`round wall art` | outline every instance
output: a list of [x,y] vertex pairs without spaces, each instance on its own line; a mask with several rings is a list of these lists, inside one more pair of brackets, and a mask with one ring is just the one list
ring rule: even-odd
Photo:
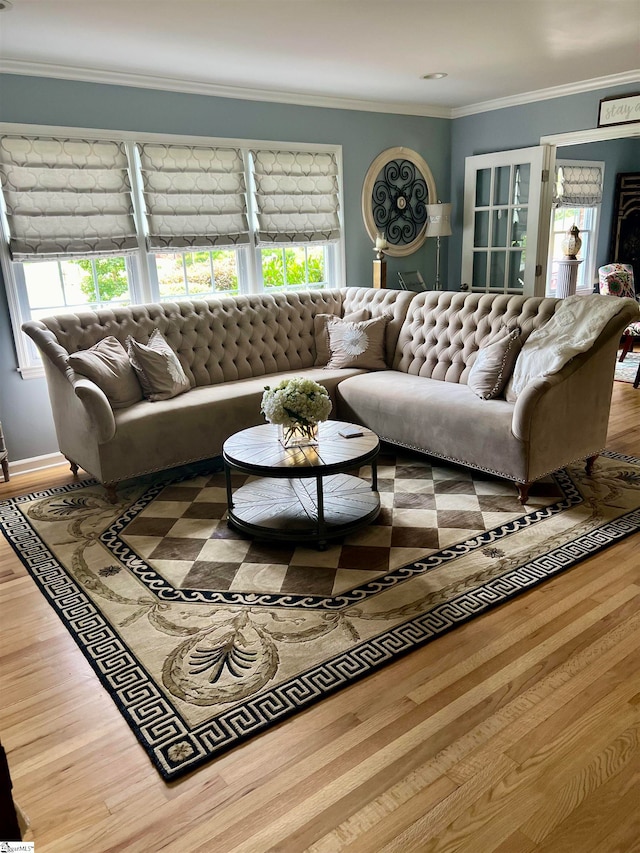
[[406,256],[416,251],[425,242],[427,225],[427,204],[434,203],[438,197],[432,173],[424,159],[415,151],[402,147],[394,147],[381,152],[370,165],[364,180],[362,194],[362,210],[365,227],[373,243],[379,235],[383,235],[387,243],[384,253],[393,256]]

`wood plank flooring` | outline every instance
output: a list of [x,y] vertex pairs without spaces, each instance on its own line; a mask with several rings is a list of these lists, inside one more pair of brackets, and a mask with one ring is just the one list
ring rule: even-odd
[[[300,853],[392,853],[640,853],[640,535],[636,535],[300,714],[172,785],[164,784],[61,623],[4,541],[0,541],[0,738],[7,752],[17,802],[31,822],[25,840],[34,840],[36,853],[105,853],[109,851],[201,853]],[[640,390],[615,382],[608,448],[640,457]],[[0,498],[70,481],[67,469],[61,468],[19,477],[0,485]]]

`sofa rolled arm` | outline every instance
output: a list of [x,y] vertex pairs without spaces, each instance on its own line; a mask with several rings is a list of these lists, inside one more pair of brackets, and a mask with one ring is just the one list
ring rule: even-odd
[[[591,400],[593,404],[607,405],[607,418],[612,388],[615,354],[620,337],[626,326],[638,317],[639,305],[630,298],[614,298],[620,308],[619,312],[608,320],[598,337],[588,349],[574,356],[556,373],[532,379],[524,388],[516,400],[512,421],[512,433],[520,441],[529,441],[534,416],[541,416],[541,410],[549,400],[548,417],[555,417],[571,403],[574,420],[579,419],[579,412],[585,400]],[[557,390],[559,385],[563,385],[563,389]],[[571,413],[564,411],[565,416]]]
[[529,441],[533,413],[540,401],[549,390],[563,381],[565,377],[560,373],[534,379],[529,382],[518,397],[515,403],[512,419],[512,432],[515,438],[523,442]]
[[83,405],[96,428],[98,443],[102,444],[112,439],[116,431],[116,425],[113,411],[104,392],[94,383],[86,378],[79,378],[73,381],[74,392]]

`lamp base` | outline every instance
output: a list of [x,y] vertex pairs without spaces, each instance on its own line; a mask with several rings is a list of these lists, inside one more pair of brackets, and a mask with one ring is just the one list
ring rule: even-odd
[[436,268],[435,291],[441,291],[440,274],[440,236],[437,236],[436,241],[436,247],[437,251],[436,258]]

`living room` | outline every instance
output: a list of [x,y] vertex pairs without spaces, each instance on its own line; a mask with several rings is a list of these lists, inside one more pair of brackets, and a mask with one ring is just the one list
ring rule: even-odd
[[[431,849],[456,836],[455,821],[462,814],[465,823],[454,850],[473,846],[472,813],[478,802],[482,830],[475,850],[622,850],[634,831],[630,808],[638,789],[630,770],[637,761],[637,685],[631,664],[635,628],[637,533],[582,562],[580,567],[461,627],[170,785],[163,783],[73,643],[4,541],[2,555],[8,582],[3,584],[3,665],[7,673],[1,732],[12,772],[15,801],[26,811],[37,850],[177,849],[338,850],[351,839],[358,849]],[[2,133],[42,135],[73,129],[131,139],[193,139],[336,147],[340,149],[342,220],[340,286],[371,286],[374,245],[362,219],[362,187],[369,166],[381,152],[399,146],[415,151],[427,162],[441,201],[452,203],[451,235],[443,240],[439,264],[443,290],[458,291],[462,282],[465,158],[476,155],[537,146],[545,139],[566,136],[556,156],[605,162],[606,204],[595,267],[607,263],[616,171],[637,172],[637,137],[596,142],[601,101],[635,95],[640,88],[640,75],[621,51],[619,68],[574,77],[565,70],[560,81],[452,103],[436,103],[438,80],[424,80],[423,103],[410,105],[397,87],[395,98],[357,99],[352,92],[267,92],[260,100],[258,73],[250,84],[162,71],[160,60],[154,75],[127,61],[124,49],[118,62],[62,63],[53,55],[32,55],[23,41],[12,45],[4,17],[0,69]],[[1,498],[73,483],[67,467],[61,467],[46,381],[41,372],[21,373],[6,268],[0,302],[0,419],[9,453],[11,481],[2,487]],[[633,756],[583,795],[547,828],[541,815],[573,781],[591,777],[578,756],[586,748],[595,766],[610,744],[624,756],[627,741]],[[554,744],[546,775],[526,815],[509,822],[504,814],[522,807],[538,783],[527,783],[493,812],[492,796],[522,772],[535,779],[523,743],[530,728],[541,751],[546,732]],[[607,449],[637,457],[638,391],[616,382]],[[428,239],[411,256],[386,255],[389,289],[398,289],[398,273],[418,270],[431,290],[436,276],[436,242]],[[420,72],[456,72],[450,52],[421,59]],[[637,58],[637,4],[619,3],[636,22],[623,28]],[[476,738],[482,748],[449,765],[447,755]],[[500,732],[511,725],[520,733],[500,743]],[[518,701],[540,711],[519,717]],[[266,808],[270,815],[264,827],[251,825]],[[593,806],[593,820],[579,807],[583,797]],[[609,738],[598,732],[616,713]],[[586,667],[578,679],[571,676],[577,659]],[[619,833],[620,847],[609,845],[607,832]],[[87,804],[80,814],[68,804],[81,799]],[[22,13],[19,0],[2,16]],[[416,4],[397,4],[407,15]],[[58,671],[65,690],[54,689]],[[383,841],[374,838],[379,819]],[[294,70],[300,47],[290,55]],[[464,802],[456,812],[456,790]],[[588,717],[592,702],[599,716]]]

